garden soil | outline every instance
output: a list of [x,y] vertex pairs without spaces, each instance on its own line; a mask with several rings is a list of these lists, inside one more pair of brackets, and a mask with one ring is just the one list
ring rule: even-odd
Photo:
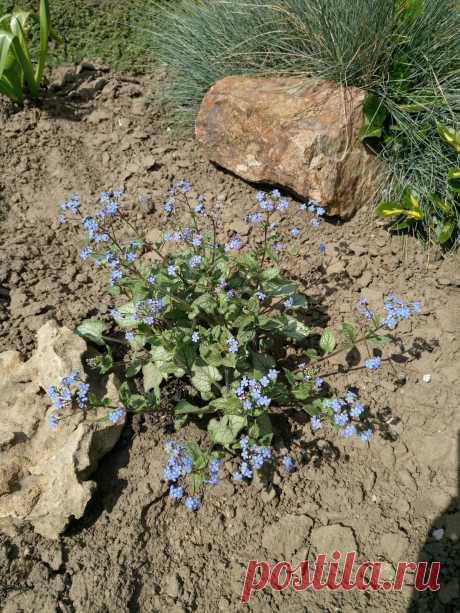
[[[277,451],[289,450],[297,465],[291,476],[276,471],[249,484],[237,484],[225,478],[207,493],[202,507],[194,514],[170,501],[162,478],[163,442],[170,437],[201,440],[204,433],[194,424],[175,434],[167,417],[181,393],[174,385],[166,389],[162,419],[149,416],[131,419],[115,449],[102,459],[94,477],[99,487],[83,518],[73,522],[59,541],[47,541],[26,527],[16,536],[0,535],[0,609],[4,612],[146,613],[235,612],[333,613],[426,611],[431,613],[460,612],[459,585],[460,580],[458,470],[460,371],[460,263],[457,255],[445,256],[410,237],[391,237],[365,210],[348,223],[324,221],[318,229],[297,218],[304,236],[298,256],[285,259],[287,268],[304,284],[311,303],[311,325],[324,324],[339,327],[342,321],[357,321],[356,300],[364,295],[376,306],[388,292],[423,303],[422,315],[402,325],[397,346],[378,374],[355,369],[356,355],[329,363],[328,382],[339,389],[354,388],[367,408],[367,419],[377,433],[370,443],[342,439],[330,431],[312,432],[305,415],[273,416],[278,429]],[[88,212],[96,204],[100,190],[123,187],[132,200],[129,215],[154,238],[165,193],[174,181],[187,178],[212,201],[226,201],[226,220],[235,233],[248,231],[241,217],[254,207],[256,188],[213,166],[204,157],[192,138],[177,137],[168,125],[168,113],[158,102],[164,79],[111,74],[88,63],[54,72],[43,104],[13,113],[6,106],[1,110],[0,171],[2,220],[0,226],[0,334],[2,350],[17,349],[27,356],[34,348],[36,330],[50,317],[72,328],[82,319],[111,309],[111,298],[102,295],[102,283],[78,257],[79,237],[70,227],[56,224],[60,201],[77,192]],[[442,590],[414,596],[411,579],[400,592],[274,591],[268,588],[255,594],[248,606],[239,603],[246,565],[249,559],[298,562],[332,550],[357,551],[358,560],[382,561],[384,577],[392,578],[397,561],[440,560]]]

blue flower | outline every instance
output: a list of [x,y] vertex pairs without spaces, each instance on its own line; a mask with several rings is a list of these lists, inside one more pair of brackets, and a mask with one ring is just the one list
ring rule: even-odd
[[350,424],[340,431],[340,433],[343,437],[348,438],[352,437],[353,436],[356,434],[356,428],[354,425]]
[[295,227],[291,229],[291,235],[296,238],[297,237],[300,235],[300,231],[299,228]]
[[272,201],[270,200],[264,200],[260,202],[260,208],[264,210],[272,211],[274,209],[274,205]]
[[226,342],[228,347],[228,351],[231,353],[237,353],[238,351],[238,344],[237,340],[233,337],[230,337]]
[[190,258],[189,263],[190,268],[197,268],[201,265],[202,259],[202,257],[198,255],[195,255]]
[[200,338],[200,335],[198,331],[194,331],[191,336],[192,342],[196,343],[199,342]]
[[253,475],[253,472],[251,471],[247,462],[242,462],[240,469],[241,474],[245,477],[249,479],[252,479]]
[[292,458],[288,455],[285,455],[282,460],[282,463],[284,468],[288,473],[292,472],[292,471],[294,467],[294,462]]
[[323,427],[320,419],[316,416],[312,416],[310,422],[313,429],[313,430],[317,430]]
[[185,505],[189,510],[194,511],[195,511],[200,507],[201,503],[201,498],[197,496],[188,496],[185,500]]
[[80,408],[85,409],[87,406],[88,402],[88,398],[87,396],[90,388],[89,384],[85,383],[80,383],[78,386],[77,395]]
[[245,219],[251,223],[257,224],[263,222],[265,219],[265,215],[261,213],[255,213],[247,216]]
[[335,415],[334,420],[337,425],[344,426],[348,421],[348,416],[346,412],[338,414]]
[[120,408],[113,410],[109,413],[108,418],[112,423],[117,423],[123,419],[125,415],[125,409],[124,409],[120,407]]
[[56,416],[54,415],[49,415],[47,419],[48,426],[52,429],[56,429],[57,427],[57,423],[58,421]]
[[65,215],[62,214],[57,217],[58,224],[62,225],[66,224],[67,220],[65,216]]
[[327,253],[326,252],[326,245],[322,243],[319,246],[319,250],[321,254]]
[[202,243],[202,237],[198,235],[197,235],[195,236],[194,236],[191,242],[192,246],[196,247],[200,247]]
[[135,333],[131,331],[127,331],[125,334],[125,338],[128,342],[132,342],[134,341],[136,337],[135,338]]
[[288,299],[283,302],[283,305],[286,307],[284,308],[289,308],[293,306],[294,299],[292,298],[294,297],[289,297]]
[[365,367],[370,370],[374,370],[378,369],[381,365],[381,358],[377,357],[373,358],[369,358],[369,359],[365,361]]
[[53,404],[54,408],[58,410],[62,408],[63,404],[55,386],[51,386],[47,389],[47,393]]
[[255,294],[257,298],[261,301],[265,300],[266,296],[266,294],[261,291],[256,291]]
[[418,314],[420,313],[422,309],[422,303],[417,301],[415,302],[410,303],[410,306],[413,312],[413,313]]
[[277,210],[287,210],[289,206],[288,200],[286,199],[284,199],[280,201],[277,208],[279,209]]
[[205,207],[204,203],[198,203],[195,207],[194,209],[197,214],[203,214],[205,211]]
[[225,251],[235,250],[239,250],[241,247],[241,238],[239,235],[235,235],[225,246]]
[[76,382],[77,379],[81,371],[77,370],[72,372],[68,375],[62,379],[62,384],[66,386],[69,386]]
[[318,219],[312,219],[310,222],[311,225],[317,227],[321,226],[320,225],[320,220]]
[[168,495],[173,498],[178,499],[182,498],[184,494],[184,490],[182,487],[178,486],[171,485],[169,489],[169,493]]
[[219,472],[221,463],[222,462],[218,459],[215,458],[211,460],[210,465],[210,469],[211,473],[215,473]]
[[268,378],[272,381],[276,381],[278,376],[278,371],[275,369],[270,369],[267,374]]
[[319,216],[323,216],[326,212],[326,210],[322,207],[317,207],[316,212],[317,215]]
[[259,382],[262,387],[267,387],[270,383],[270,381],[268,377],[267,376],[263,376],[259,381]]
[[360,439],[366,442],[370,441],[373,435],[373,431],[370,429],[360,433],[359,434]]
[[235,291],[233,289],[229,289],[226,293],[227,298],[231,299],[232,298],[235,296]]
[[275,190],[272,190],[271,194],[274,198],[279,199],[281,196],[281,194],[279,190],[277,189],[273,189]]
[[348,404],[352,404],[357,398],[357,396],[353,391],[349,390],[348,390],[346,394],[345,399]]
[[238,471],[237,471],[233,473],[232,477],[234,481],[241,481],[243,479],[243,475]]
[[320,377],[316,377],[314,381],[314,385],[317,390],[319,390],[322,386],[324,384],[324,380]]
[[60,205],[62,210],[69,211],[74,214],[77,214],[80,207],[81,201],[79,196],[71,196],[68,201],[67,201]]
[[355,404],[350,411],[350,416],[354,418],[359,418],[360,416],[364,411],[364,406],[361,404]]
[[169,265],[167,268],[167,271],[168,275],[173,277],[177,276],[177,267],[173,265]]

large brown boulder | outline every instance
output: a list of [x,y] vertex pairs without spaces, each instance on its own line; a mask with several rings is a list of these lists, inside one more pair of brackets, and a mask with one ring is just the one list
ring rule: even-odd
[[196,122],[196,136],[204,146],[209,159],[249,181],[266,183],[286,188],[302,198],[310,197],[319,199],[330,215],[339,215],[344,218],[350,217],[357,209],[373,202],[382,176],[382,165],[360,142],[358,132],[364,121],[362,107],[366,94],[361,89],[341,87],[334,83],[315,79],[283,78],[267,78],[232,76],[216,82],[204,97]]

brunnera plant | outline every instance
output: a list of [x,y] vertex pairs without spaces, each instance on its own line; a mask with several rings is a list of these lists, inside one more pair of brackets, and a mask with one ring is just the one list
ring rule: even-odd
[[[164,217],[158,240],[152,243],[131,223],[120,191],[101,193],[102,208],[92,215],[82,214],[80,198],[74,196],[64,203],[60,223],[76,223],[87,233],[79,256],[102,270],[108,279],[108,290],[120,304],[111,311],[111,322],[100,319],[85,320],[78,328],[78,334],[102,350],[90,363],[102,376],[115,369],[122,382],[119,388],[120,406],[113,406],[108,399],[96,397],[78,373],[73,373],[48,390],[54,409],[48,420],[53,428],[75,407],[87,411],[106,408],[106,418],[117,423],[128,412],[160,411],[162,387],[171,378],[183,379],[185,392],[173,411],[177,430],[189,420],[197,420],[208,430],[209,448],[203,452],[196,443],[167,443],[165,477],[170,484],[170,495],[177,500],[185,496],[183,481],[191,482],[194,495],[185,497],[185,505],[192,510],[199,508],[201,488],[218,483],[220,462],[224,453],[240,454],[241,465],[232,477],[237,481],[251,478],[273,456],[270,447],[274,434],[270,414],[274,406],[308,413],[314,431],[329,423],[344,437],[356,436],[368,442],[373,433],[365,419],[365,408],[350,389],[343,398],[328,393],[323,371],[327,359],[364,342],[368,347],[392,342],[391,332],[400,320],[420,311],[420,303],[405,304],[395,296],[387,296],[382,316],[370,311],[365,299],[357,305],[363,316],[361,329],[343,322],[340,337],[330,327],[324,329],[316,343],[317,333],[304,322],[309,307],[307,297],[283,269],[285,254],[295,255],[300,229],[289,224],[289,208],[294,206],[277,191],[257,194],[256,209],[244,218],[252,228],[248,239],[225,234],[222,219],[223,204],[208,205],[204,196],[192,201],[190,184],[184,180],[173,186],[163,207]],[[300,213],[317,228],[325,211],[317,201],[300,204]],[[371,352],[362,367],[376,371],[383,359]],[[281,462],[288,473],[293,467],[293,459],[286,455]]]

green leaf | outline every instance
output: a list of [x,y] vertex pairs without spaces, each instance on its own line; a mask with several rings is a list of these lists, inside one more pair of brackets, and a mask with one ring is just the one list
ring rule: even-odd
[[191,371],[194,361],[196,357],[196,352],[191,342],[178,345],[175,353],[175,357],[174,361],[178,366],[183,368],[187,371]]
[[164,376],[153,362],[149,362],[143,366],[142,370],[143,374],[143,381],[144,391],[147,392],[153,389],[157,389],[165,377]]
[[326,328],[323,333],[320,340],[320,346],[324,353],[328,354],[332,352],[336,345],[336,341],[334,333],[331,328]]
[[87,319],[82,322],[76,329],[77,334],[86,340],[93,343],[101,346],[105,346],[105,342],[103,338],[103,334],[108,328],[107,324],[100,320],[94,319]]
[[437,237],[440,244],[444,244],[444,243],[448,242],[452,235],[455,228],[455,220],[451,219],[443,222],[438,226],[437,233]]
[[357,329],[353,326],[349,324],[343,322],[342,327],[342,333],[344,337],[350,344],[354,345],[357,339],[359,334]]
[[298,386],[294,389],[292,391],[293,394],[296,399],[302,401],[308,399],[312,394],[312,387],[311,383],[305,383],[303,384]]
[[272,356],[264,353],[251,352],[251,361],[253,365],[255,371],[257,375],[261,376],[267,373],[267,371],[275,367],[276,363]]
[[390,336],[386,335],[379,334],[375,332],[370,332],[367,337],[367,339],[376,343],[384,345],[387,344],[391,343],[393,339]]
[[214,400],[209,403],[209,407],[214,411],[221,411],[225,414],[241,414],[242,408],[241,402],[238,398],[234,397],[230,397],[224,398],[223,397]]
[[456,194],[460,194],[460,169],[452,167],[453,168],[449,168],[448,175],[448,179],[449,187],[452,192]]
[[279,268],[275,267],[271,267],[264,270],[261,275],[261,279],[264,281],[270,281],[280,276],[280,272]]
[[217,368],[211,365],[201,366],[194,365],[193,370],[194,375],[192,376],[191,381],[195,388],[201,393],[208,394],[211,390],[212,384],[222,380],[222,376]]
[[211,419],[208,425],[208,430],[214,443],[220,444],[227,447],[236,441],[238,435],[247,423],[247,419],[245,416],[235,415],[225,415],[220,419]]
[[281,332],[283,335],[294,340],[301,341],[305,340],[311,333],[311,328],[307,326],[293,317],[288,315],[283,315],[282,318],[283,328],[282,326]]
[[97,365],[97,369],[100,374],[104,375],[111,371],[113,367],[113,360],[112,353],[109,347],[107,347],[107,353],[100,358]]
[[281,279],[279,280],[274,280],[263,284],[263,288],[265,293],[269,296],[274,297],[284,297],[290,296],[295,293],[298,288],[297,283],[286,280]]
[[215,314],[217,306],[216,302],[212,295],[208,293],[204,293],[193,301],[190,306],[190,311],[189,318],[194,319],[197,313],[201,311],[207,314]]
[[388,115],[388,112],[385,107],[381,98],[373,94],[369,94],[366,99],[363,106],[363,112],[369,124],[373,128],[382,128],[386,119]]
[[144,364],[144,360],[139,359],[135,359],[127,369],[126,372],[126,376],[127,378],[131,378],[138,374],[142,368]]
[[267,413],[263,413],[255,418],[248,431],[249,436],[254,439],[257,440],[260,445],[269,445],[273,437],[273,430],[271,421],[269,416]]
[[437,124],[438,133],[441,138],[453,148],[455,152],[460,154],[460,131],[455,131],[454,129],[447,126],[443,124]]
[[381,138],[383,133],[382,128],[378,127],[372,126],[372,124],[365,124],[360,128],[359,132],[359,136],[361,140],[373,138]]
[[194,471],[203,471],[206,467],[208,463],[208,456],[204,453],[196,442],[191,442],[187,444],[187,450],[188,454],[192,461]]

